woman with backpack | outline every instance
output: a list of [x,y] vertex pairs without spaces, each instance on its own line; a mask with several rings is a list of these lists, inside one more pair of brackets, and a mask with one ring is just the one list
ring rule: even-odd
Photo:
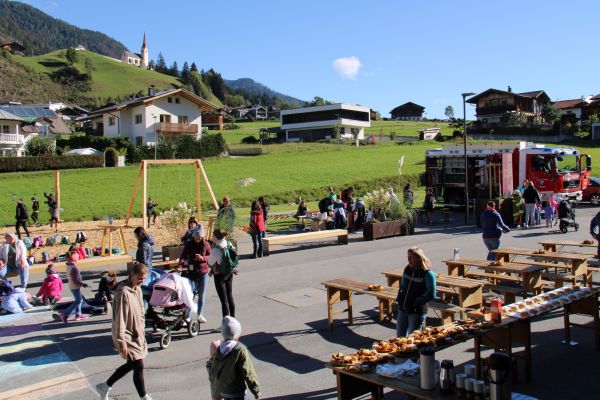
[[221,303],[223,317],[228,316],[235,317],[235,305],[232,293],[232,285],[233,275],[238,273],[237,268],[237,254],[231,243],[225,239],[227,233],[220,229],[215,229],[213,233],[216,240],[207,263],[211,269],[210,274],[214,275],[215,287]]

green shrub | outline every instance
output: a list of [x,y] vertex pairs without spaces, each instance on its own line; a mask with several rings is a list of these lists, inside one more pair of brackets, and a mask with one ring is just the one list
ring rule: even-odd
[[104,153],[105,155],[105,166],[108,167],[116,167],[118,164],[118,158],[119,154],[117,150],[116,149],[112,147],[107,147]]
[[16,157],[0,157],[0,172],[15,172],[32,171],[55,170],[81,168],[95,168],[104,166],[104,154],[97,154],[95,155],[76,155],[54,156],[38,156]]
[[251,135],[243,138],[242,137],[241,143],[244,144],[255,144],[259,143],[259,141],[255,136]]
[[27,143],[25,151],[27,155],[32,156],[48,156],[56,154],[56,148],[55,141],[51,137],[39,136],[35,136]]

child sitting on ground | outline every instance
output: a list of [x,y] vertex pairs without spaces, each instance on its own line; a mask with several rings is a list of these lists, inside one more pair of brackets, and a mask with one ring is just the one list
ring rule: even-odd
[[117,282],[116,271],[105,271],[101,274],[101,278],[99,283],[98,290],[95,296],[97,301],[104,305],[104,312],[107,313],[108,311],[108,305],[113,299],[113,294],[116,288]]
[[15,288],[9,280],[5,279],[0,279],[0,307],[5,310],[11,313],[20,313],[30,309],[34,306],[28,302],[29,295],[23,288]]
[[45,271],[47,275],[45,279],[36,296],[41,297],[41,301],[46,305],[55,304],[60,300],[62,296],[63,284],[62,280],[57,273],[55,268],[53,264],[47,266]]

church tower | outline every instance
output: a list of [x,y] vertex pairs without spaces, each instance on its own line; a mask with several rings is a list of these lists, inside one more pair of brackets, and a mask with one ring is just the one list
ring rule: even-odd
[[141,50],[141,56],[142,60],[141,63],[141,67],[144,69],[148,69],[149,62],[148,53],[148,49],[146,43],[146,36],[144,31],[144,33],[143,42]]

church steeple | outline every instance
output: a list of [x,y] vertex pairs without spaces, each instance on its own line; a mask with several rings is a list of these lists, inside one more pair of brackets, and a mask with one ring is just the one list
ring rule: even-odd
[[141,53],[142,63],[141,67],[145,69],[148,69],[149,61],[147,44],[146,43],[146,35],[144,31],[142,48],[141,49]]

